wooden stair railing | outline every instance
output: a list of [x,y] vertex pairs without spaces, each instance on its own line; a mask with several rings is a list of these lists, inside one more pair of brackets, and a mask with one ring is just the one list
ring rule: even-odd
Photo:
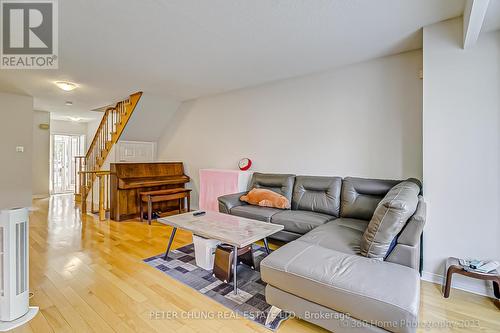
[[113,107],[108,107],[105,112],[93,139],[85,156],[77,156],[75,159],[75,170],[78,170],[78,175],[79,183],[75,188],[75,201],[82,203],[82,214],[87,212],[86,202],[88,194],[92,192],[93,187],[98,175],[96,172],[100,171],[105,161],[113,146],[119,139],[135,109],[142,95],[142,92],[138,92],[131,95],[127,99],[120,101]]
[[[103,170],[99,171],[79,171],[79,177],[83,179],[83,182],[97,179],[98,189],[98,209],[94,211],[94,191],[92,187],[90,191],[91,195],[91,199],[90,204],[92,213],[98,213],[100,222],[101,221],[106,219],[106,213],[110,208],[110,178],[111,172],[108,170]],[[87,209],[87,203],[85,199],[81,203],[82,212],[86,213]]]

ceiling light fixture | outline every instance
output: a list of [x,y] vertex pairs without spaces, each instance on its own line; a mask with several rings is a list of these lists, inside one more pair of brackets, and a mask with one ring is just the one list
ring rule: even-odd
[[75,83],[64,81],[56,81],[55,84],[61,89],[65,91],[71,91],[77,88],[77,86]]
[[73,102],[71,101],[67,101],[66,100],[65,105],[70,106],[74,105],[73,104]]

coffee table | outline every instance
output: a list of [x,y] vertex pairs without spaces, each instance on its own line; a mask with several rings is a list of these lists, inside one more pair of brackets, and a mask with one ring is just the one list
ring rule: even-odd
[[[160,218],[156,221],[163,224],[172,226],[173,230],[170,236],[165,255],[163,260],[167,260],[168,256],[177,228],[192,232],[195,235],[211,239],[215,239],[233,246],[236,254],[239,248],[247,246],[262,239],[269,254],[269,249],[267,241],[267,237],[283,229],[282,225],[273,224],[236,216],[215,212],[207,211],[205,215],[199,216],[194,216],[192,212]],[[233,255],[233,283],[234,293],[237,294],[237,255]]]

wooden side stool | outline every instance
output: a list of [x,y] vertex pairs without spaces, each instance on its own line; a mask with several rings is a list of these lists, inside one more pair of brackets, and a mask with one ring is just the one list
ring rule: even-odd
[[449,297],[453,274],[458,274],[482,280],[492,281],[493,283],[494,294],[496,298],[500,298],[500,287],[499,289],[500,281],[500,273],[497,268],[494,272],[488,273],[483,273],[470,271],[466,271],[459,263],[458,259],[453,257],[447,258],[446,267],[446,279],[444,289],[444,297],[447,298]]
[[190,210],[190,195],[191,189],[181,188],[172,188],[174,189],[157,190],[153,191],[141,192],[139,206],[140,204],[140,215],[141,223],[143,220],[143,204],[147,203],[148,224],[151,224],[152,214],[152,204],[155,202],[162,202],[166,201],[177,200],[179,205],[179,215],[182,211],[182,204],[184,199],[186,199],[186,204],[188,213]]

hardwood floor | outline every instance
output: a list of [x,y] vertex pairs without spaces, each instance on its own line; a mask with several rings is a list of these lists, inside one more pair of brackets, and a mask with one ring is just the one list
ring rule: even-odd
[[[220,333],[271,332],[266,329],[243,318],[208,319],[179,317],[175,319],[151,319],[151,313],[158,311],[173,311],[194,314],[204,311],[215,313],[232,313],[224,307],[147,265],[142,263],[142,259],[163,252],[171,229],[157,223],[150,226],[137,221],[123,222],[100,222],[92,216],[80,217],[79,211],[74,208],[72,196],[57,196],[47,199],[33,201],[36,211],[31,214],[30,227],[30,289],[34,294],[29,303],[39,306],[41,311],[30,323],[19,328],[14,332],[182,332],[215,332]],[[500,307],[497,301],[453,289],[450,299],[444,299],[440,294],[440,286],[424,282],[422,288],[421,320],[434,331],[445,332],[455,331],[470,332],[500,332]],[[298,318],[287,321],[278,329],[278,333],[301,332],[327,332]],[[191,242],[191,234],[178,230],[173,247],[178,247]],[[428,332],[424,327],[419,332]]]

